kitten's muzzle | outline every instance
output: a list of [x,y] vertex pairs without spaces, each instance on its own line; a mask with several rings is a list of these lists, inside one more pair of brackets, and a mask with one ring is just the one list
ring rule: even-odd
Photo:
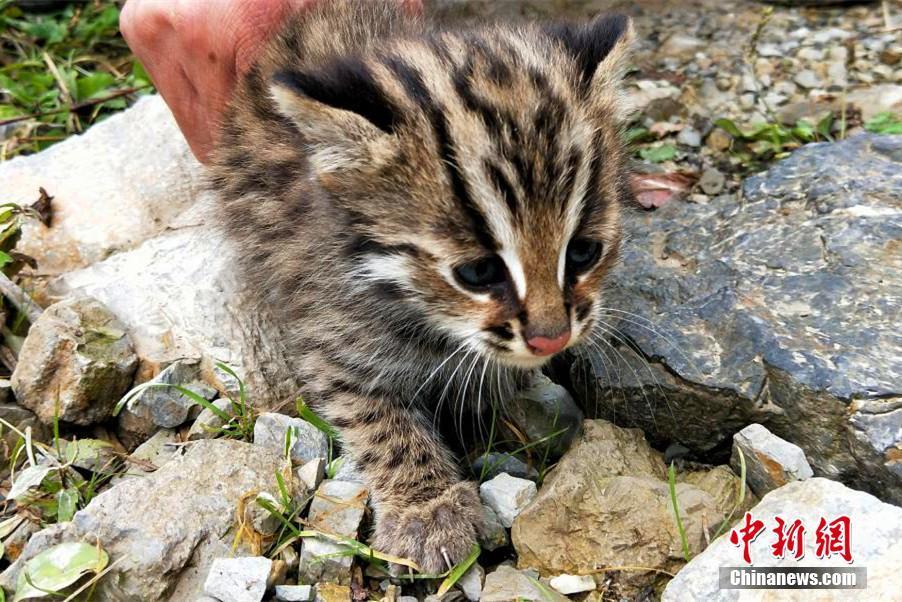
[[529,349],[534,355],[543,357],[553,355],[559,352],[565,348],[571,337],[571,333],[569,329],[562,333],[552,337],[540,336],[533,336],[527,339],[526,342]]

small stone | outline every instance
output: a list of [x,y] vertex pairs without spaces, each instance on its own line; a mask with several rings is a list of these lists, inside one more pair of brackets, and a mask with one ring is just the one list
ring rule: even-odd
[[[218,435],[225,422],[221,417],[208,408],[204,408],[190,428],[186,438],[190,441],[212,438]],[[212,402],[213,406],[230,416],[233,410],[233,405],[231,400],[227,398],[220,398]]]
[[697,148],[701,146],[701,134],[693,128],[687,127],[682,130],[677,136],[677,142],[686,146]]
[[240,557],[236,558],[218,558],[214,560],[207,578],[204,584],[204,593],[220,600],[232,602],[260,602],[265,594],[272,561],[264,557]]
[[474,473],[482,479],[490,479],[495,477],[502,473],[506,473],[516,477],[535,481],[539,476],[537,470],[523,462],[518,458],[506,453],[497,453],[493,452],[481,455],[473,462],[472,467]]
[[179,442],[178,433],[171,429],[163,429],[158,431],[149,439],[136,448],[134,452],[130,455],[130,459],[134,460],[129,468],[136,468],[145,472],[155,470],[180,454],[181,447],[174,444]]
[[537,372],[531,379],[526,389],[518,392],[514,400],[507,405],[507,416],[531,442],[547,438],[549,454],[556,457],[564,453],[574,438],[579,434],[583,418],[583,414],[568,391],[542,374]]
[[325,458],[314,458],[299,468],[296,473],[299,479],[304,485],[309,492],[315,491],[319,486],[324,477],[325,471]]
[[397,602],[419,602],[419,600],[414,596],[402,596],[398,597]]
[[18,364],[11,378],[11,384],[19,403],[34,412],[43,423],[52,424],[56,419],[81,425],[89,425],[108,419],[115,405],[131,384],[138,360],[124,326],[103,304],[93,298],[76,298],[58,302],[47,308],[31,327],[19,353]]
[[[0,403],[0,418],[24,433],[29,426],[32,430],[32,436],[33,440],[44,441],[48,438],[49,430],[38,418],[33,412],[15,403]],[[16,432],[4,426],[2,433],[2,439],[7,445],[9,449],[13,448],[20,437]]]
[[721,172],[714,168],[707,168],[704,171],[699,181],[699,185],[703,192],[710,196],[714,196],[723,191],[725,184],[725,177]]
[[318,583],[315,587],[316,593],[315,602],[347,602],[352,599],[352,592],[350,587],[331,583]]
[[808,479],[814,475],[801,448],[773,434],[760,424],[751,424],[735,434],[733,440],[733,453],[730,464],[739,475],[740,465],[739,454],[737,450],[741,450],[745,458],[746,468],[746,479],[752,491],[760,497],[792,481]]
[[719,128],[713,128],[706,139],[706,146],[712,150],[718,152],[725,151],[731,147],[733,139],[727,132]]
[[835,62],[827,63],[827,76],[830,86],[845,87],[848,82],[848,74],[845,62]]
[[[124,410],[138,420],[164,428],[175,428],[186,422],[193,415],[198,416],[203,409],[190,398],[172,387],[153,386],[144,390],[129,400]],[[200,361],[195,359],[187,359],[173,362],[150,381],[155,384],[179,386],[192,392],[208,401],[215,399],[218,391],[200,381]]]
[[486,576],[481,599],[482,602],[509,602],[513,600],[529,602],[565,602],[567,598],[550,589],[541,587],[538,583],[536,574],[525,571],[521,571],[506,565],[501,565],[494,571]]
[[484,569],[477,562],[458,580],[457,585],[461,590],[469,601],[476,602],[480,600],[482,592],[485,575]]
[[479,536],[479,544],[484,549],[490,551],[506,546],[510,544],[508,533],[497,514],[490,506],[482,503],[483,513],[483,529]]
[[757,54],[762,57],[772,57],[770,58],[782,57],[784,53],[778,45],[774,44],[760,44],[757,48]]
[[803,88],[810,89],[819,88],[823,86],[823,82],[822,81],[815,72],[809,69],[805,69],[795,74],[793,81]]
[[266,537],[274,535],[281,525],[279,519],[266,509],[260,502],[277,510],[282,510],[281,505],[277,499],[272,495],[266,492],[260,492],[255,497],[252,503],[246,507],[246,511],[248,518],[256,532]]
[[823,50],[811,47],[805,47],[800,49],[796,55],[799,58],[808,61],[815,62],[819,62],[823,60],[825,54]]
[[697,38],[687,35],[679,33],[674,33],[667,38],[657,50],[659,56],[663,56],[686,59],[692,57],[705,46],[705,42]]
[[480,494],[483,502],[494,510],[505,527],[510,528],[514,520],[527,505],[535,498],[537,491],[535,483],[529,480],[513,477],[507,474],[502,474],[480,485]]
[[264,413],[257,418],[254,428],[254,443],[274,450],[283,453],[285,449],[287,436],[291,437],[290,457],[294,464],[304,464],[317,458],[328,458],[328,441],[326,435],[309,423],[301,419],[276,413]]
[[315,596],[314,588],[310,585],[277,585],[275,588],[275,599],[281,602],[311,602]]
[[347,455],[343,455],[333,460],[332,464],[327,467],[327,470],[333,470],[333,478],[335,480],[362,483],[365,481],[364,477],[359,468],[351,457]]
[[295,569],[298,565],[299,560],[299,556],[297,552],[293,546],[288,546],[283,549],[280,553],[280,558],[285,562],[287,567],[291,570]]
[[551,578],[549,582],[550,586],[561,594],[568,595],[592,591],[596,589],[596,585],[595,581],[591,575],[575,575],[564,574]]
[[[355,539],[366,508],[367,491],[361,483],[333,480],[326,480],[320,486],[313,498],[308,517],[308,523],[312,528],[325,532]],[[328,540],[310,537],[304,538],[301,548],[299,571],[300,581],[309,583],[324,582],[343,584],[350,584],[352,557],[341,554],[345,548]]]

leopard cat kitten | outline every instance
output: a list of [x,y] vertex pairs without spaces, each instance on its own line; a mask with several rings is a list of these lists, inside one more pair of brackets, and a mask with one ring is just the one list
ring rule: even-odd
[[618,254],[620,205],[628,195],[618,83],[633,31],[627,17],[605,15],[585,24],[506,25],[443,30],[401,10],[396,0],[331,0],[296,16],[240,85],[224,121],[211,169],[211,181],[221,198],[220,223],[238,250],[242,275],[287,332],[285,344],[308,401],[340,430],[345,445],[367,480],[375,513],[373,544],[379,550],[416,561],[426,572],[438,572],[467,555],[481,527],[481,506],[475,485],[462,479],[458,465],[433,425],[437,407],[463,398],[481,404],[496,403],[555,354],[584,342],[596,323],[603,278]]

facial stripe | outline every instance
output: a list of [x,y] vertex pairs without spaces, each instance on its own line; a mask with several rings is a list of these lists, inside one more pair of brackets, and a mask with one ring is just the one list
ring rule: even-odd
[[454,143],[449,130],[446,116],[436,104],[421,75],[414,67],[395,57],[389,57],[385,62],[386,66],[396,75],[405,88],[410,100],[420,105],[429,119],[436,141],[441,162],[446,166],[446,170],[454,195],[471,222],[474,235],[482,246],[491,251],[497,250],[498,245],[488,228],[486,217],[471,196],[469,188],[462,175]]

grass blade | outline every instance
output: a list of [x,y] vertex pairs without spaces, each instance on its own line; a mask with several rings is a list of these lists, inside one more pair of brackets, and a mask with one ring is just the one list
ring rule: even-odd
[[680,514],[676,491],[676,475],[674,463],[672,461],[669,468],[669,488],[672,505],[674,512],[677,527],[680,537],[684,557],[687,562],[691,559],[691,555],[687,537]]

